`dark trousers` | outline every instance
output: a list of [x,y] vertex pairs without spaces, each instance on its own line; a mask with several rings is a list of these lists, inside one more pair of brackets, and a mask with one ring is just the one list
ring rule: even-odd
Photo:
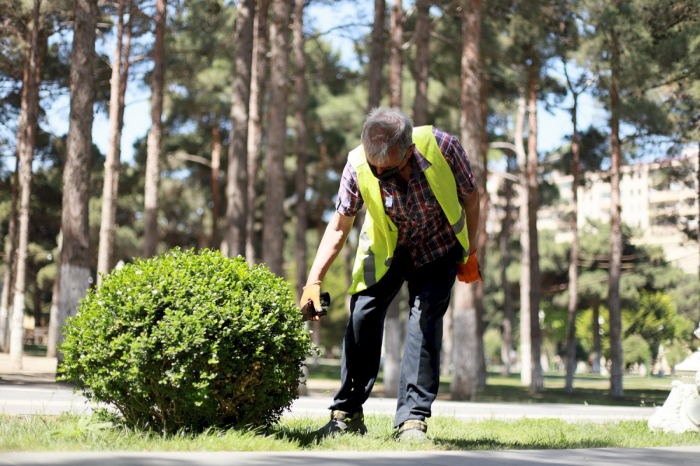
[[405,251],[397,251],[389,271],[378,283],[361,292],[354,294],[351,299],[351,313],[344,340],[341,367],[341,386],[335,397],[331,408],[352,413],[362,410],[362,405],[368,398],[375,383],[379,368],[385,319],[389,305],[400,290],[404,281],[408,281],[409,305],[408,327],[399,383],[395,428],[407,420],[423,420],[431,415],[431,406],[438,392],[443,318],[448,306],[457,271],[457,254],[452,253],[416,269],[409,254]]

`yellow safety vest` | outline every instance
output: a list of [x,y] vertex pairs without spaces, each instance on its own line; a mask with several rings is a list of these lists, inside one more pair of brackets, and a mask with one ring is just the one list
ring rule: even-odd
[[[353,281],[348,293],[353,294],[362,291],[378,282],[385,274],[391,265],[398,239],[398,229],[384,210],[379,182],[369,168],[362,145],[349,153],[348,160],[357,175],[360,191],[368,212],[361,230],[358,248],[352,274]],[[424,171],[427,180],[450,224],[456,237],[464,249],[464,263],[467,259],[466,252],[470,249],[464,208],[459,199],[453,172],[442,154],[432,131],[432,126],[422,126],[413,129],[413,141],[421,154],[430,162],[431,166]]]

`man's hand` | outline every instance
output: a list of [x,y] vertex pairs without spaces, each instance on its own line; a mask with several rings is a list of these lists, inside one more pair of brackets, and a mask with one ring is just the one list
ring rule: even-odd
[[[308,301],[312,301],[314,308],[319,312],[322,308],[320,298],[320,292],[321,280],[312,282],[303,287],[303,293],[299,305],[302,309],[308,302]],[[311,320],[318,321],[321,319],[318,315],[311,318]]]
[[477,281],[482,282],[482,278],[481,273],[476,254],[478,248],[474,248],[474,249],[469,255],[468,259],[466,263],[460,263],[457,276],[458,280],[468,284]]

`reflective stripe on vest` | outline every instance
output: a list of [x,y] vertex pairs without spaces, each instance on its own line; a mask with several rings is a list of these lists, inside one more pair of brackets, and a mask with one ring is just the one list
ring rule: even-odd
[[[375,284],[383,277],[390,267],[398,239],[398,229],[384,210],[379,182],[370,169],[361,145],[349,153],[348,160],[356,173],[361,194],[368,211],[360,235],[357,253],[352,274],[353,281],[348,293],[352,294],[362,291]],[[414,128],[413,141],[421,154],[430,162],[431,166],[423,172],[437,200],[444,212],[456,237],[464,249],[464,261],[468,260],[465,252],[469,250],[468,232],[466,226],[466,213],[457,193],[456,184],[452,171],[439,148],[430,125]]]

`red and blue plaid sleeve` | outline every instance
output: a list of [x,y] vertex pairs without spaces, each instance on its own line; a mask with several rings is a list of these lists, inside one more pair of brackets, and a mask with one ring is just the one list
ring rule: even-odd
[[476,186],[475,178],[471,169],[469,158],[462,146],[457,138],[439,129],[433,128],[433,133],[437,141],[439,147],[454,175],[457,187],[458,194],[461,196],[466,196],[472,192]]
[[357,215],[363,206],[364,202],[361,195],[357,178],[357,174],[347,161],[342,174],[336,205],[337,212],[345,216],[349,216],[353,217]]

